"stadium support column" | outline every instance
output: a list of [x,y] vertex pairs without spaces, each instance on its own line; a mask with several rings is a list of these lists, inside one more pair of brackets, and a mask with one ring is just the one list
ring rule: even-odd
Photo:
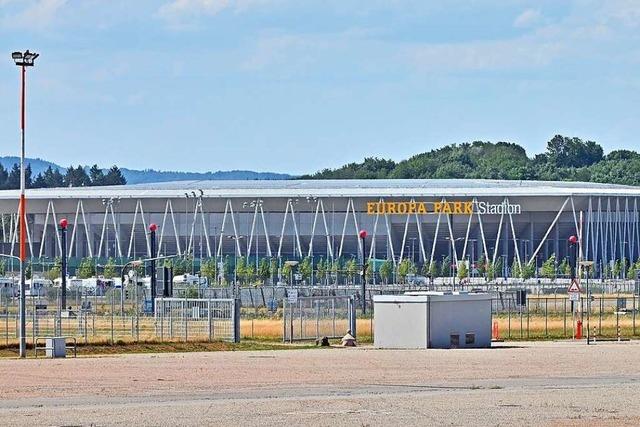
[[157,226],[155,223],[149,224],[151,257],[150,266],[150,282],[151,312],[155,314],[155,302],[157,286],[156,264],[157,252],[156,236]]
[[367,235],[367,231],[363,229],[359,232],[359,236],[362,242],[362,258],[361,281],[362,305],[362,313],[365,314],[366,312],[366,271],[368,267],[366,256],[366,249],[365,240]]
[[64,218],[59,221],[59,226],[61,242],[61,293],[60,308],[60,312],[67,310],[66,299],[67,285],[66,281],[67,273],[67,249],[66,236],[68,221]]

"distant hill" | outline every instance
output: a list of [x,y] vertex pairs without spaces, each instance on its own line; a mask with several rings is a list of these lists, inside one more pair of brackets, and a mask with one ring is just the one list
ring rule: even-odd
[[[293,178],[291,175],[278,173],[266,172],[259,172],[244,170],[205,172],[158,171],[150,169],[144,170],[139,170],[123,168],[121,170],[128,184],[190,180],[280,180]],[[26,163],[31,165],[33,177],[43,172],[50,166],[64,174],[67,168],[45,160],[37,158],[27,158]],[[19,163],[19,158],[14,156],[0,156],[0,163],[9,171],[15,163]],[[88,171],[90,167],[88,164],[85,168]]]
[[545,152],[529,157],[524,148],[515,143],[474,141],[470,143],[452,144],[418,154],[398,162],[388,159],[365,157],[363,162],[353,162],[334,169],[328,168],[312,174],[300,176],[301,179],[418,179],[423,178],[446,179],[481,179],[575,181],[606,183],[640,186],[640,153],[628,150],[615,150],[605,155],[602,147],[594,141],[584,141],[579,138],[556,135],[549,141]]

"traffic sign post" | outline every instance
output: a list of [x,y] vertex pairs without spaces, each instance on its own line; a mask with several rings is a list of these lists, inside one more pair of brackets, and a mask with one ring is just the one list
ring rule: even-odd
[[287,295],[287,297],[288,303],[292,305],[297,303],[298,299],[298,290],[296,289],[289,289]]

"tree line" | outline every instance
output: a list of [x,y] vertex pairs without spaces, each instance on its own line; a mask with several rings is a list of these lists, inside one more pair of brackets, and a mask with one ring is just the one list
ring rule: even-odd
[[383,178],[400,179],[446,179],[490,179],[523,180],[576,181],[622,184],[629,185],[640,185],[640,153],[628,150],[616,150],[605,155],[602,147],[594,141],[584,141],[579,138],[556,135],[548,142],[544,153],[529,157],[524,148],[517,144],[508,142],[493,142],[476,141],[471,143],[453,144],[413,156],[400,162],[368,156],[362,163],[353,162],[335,169],[325,169],[313,174],[301,176],[302,179],[379,179]]
[[[32,171],[31,166],[29,163],[25,168],[25,182],[26,188],[45,188],[68,187],[120,185],[126,184],[126,180],[121,171],[117,166],[113,166],[105,172],[95,164],[89,169],[88,174],[83,166],[79,165],[76,167],[70,166],[63,175],[58,169],[50,166],[43,172],[34,177]],[[20,189],[20,166],[15,162],[9,171],[0,163],[0,189]]]

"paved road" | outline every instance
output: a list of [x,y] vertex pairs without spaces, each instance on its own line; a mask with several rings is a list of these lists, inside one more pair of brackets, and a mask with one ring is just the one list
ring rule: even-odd
[[196,353],[123,356],[58,360],[0,360],[0,425],[376,425],[524,425],[640,425],[640,343],[604,343],[588,348],[583,344],[559,343],[520,344],[487,350],[384,351],[360,348],[283,351]]

